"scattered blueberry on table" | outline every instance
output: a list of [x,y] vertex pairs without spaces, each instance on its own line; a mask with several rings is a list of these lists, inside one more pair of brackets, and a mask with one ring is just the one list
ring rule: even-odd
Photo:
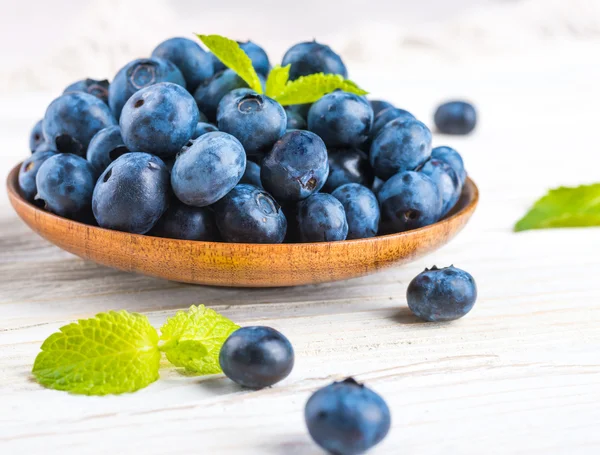
[[438,131],[443,134],[456,135],[465,135],[470,133],[475,129],[477,122],[477,113],[475,107],[470,103],[463,101],[450,101],[439,106],[434,115],[434,121]]

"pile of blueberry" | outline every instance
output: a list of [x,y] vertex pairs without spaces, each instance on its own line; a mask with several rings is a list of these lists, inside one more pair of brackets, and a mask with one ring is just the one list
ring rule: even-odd
[[[177,37],[161,43],[148,58],[134,60],[122,68],[111,82],[88,79],[71,84],[50,106],[31,132],[30,145],[33,155],[23,163],[18,180],[24,198],[57,215],[119,231],[181,239],[251,243],[316,242],[363,238],[409,230],[432,224],[448,214],[459,199],[467,175],[460,154],[448,147],[432,148],[432,134],[428,127],[408,112],[383,101],[369,101],[364,97],[341,91],[331,92],[311,105],[282,106],[276,101],[253,90],[234,72],[192,40]],[[313,73],[348,75],[343,61],[330,47],[314,42],[295,44],[285,55],[282,65],[290,65],[290,80]],[[439,130],[456,134],[466,132],[475,119],[465,107],[444,107],[436,115]],[[248,54],[263,84],[271,67],[266,51],[250,41],[239,45]]]

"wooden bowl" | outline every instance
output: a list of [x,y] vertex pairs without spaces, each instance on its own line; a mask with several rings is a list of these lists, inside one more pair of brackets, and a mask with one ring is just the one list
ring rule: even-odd
[[472,215],[478,202],[478,190],[474,182],[468,179],[460,199],[453,211],[444,219],[432,225],[406,232],[366,239],[321,243],[287,244],[242,244],[178,240],[139,235],[105,229],[84,224],[54,215],[32,205],[23,198],[18,187],[19,165],[9,173],[7,184],[9,199],[16,212],[29,227],[56,246],[83,258],[114,268],[180,282],[219,286],[246,287],[273,287],[303,285],[347,279],[366,275],[391,266],[406,263],[433,251],[444,245],[463,228]]

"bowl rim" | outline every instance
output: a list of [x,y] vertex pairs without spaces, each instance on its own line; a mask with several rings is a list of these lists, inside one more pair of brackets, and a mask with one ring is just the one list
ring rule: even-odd
[[37,207],[22,196],[18,186],[18,176],[23,162],[19,162],[9,173],[6,182],[8,196],[13,206],[16,202],[24,205],[30,210],[36,213],[36,217],[41,216],[59,223],[69,223],[82,228],[94,229],[107,234],[123,236],[129,238],[137,238],[145,240],[152,239],[180,243],[190,243],[218,246],[226,245],[230,247],[241,246],[262,249],[290,249],[311,247],[312,248],[329,248],[333,245],[358,244],[371,244],[379,241],[384,242],[391,239],[399,239],[403,237],[409,237],[420,232],[450,224],[458,218],[472,213],[478,205],[479,199],[479,189],[473,180],[467,176],[460,199],[464,196],[465,190],[468,186],[472,194],[464,207],[452,214],[432,224],[412,230],[366,238],[326,242],[292,243],[246,243],[216,242],[158,237],[145,234],[137,234],[108,229],[83,223],[60,216]]

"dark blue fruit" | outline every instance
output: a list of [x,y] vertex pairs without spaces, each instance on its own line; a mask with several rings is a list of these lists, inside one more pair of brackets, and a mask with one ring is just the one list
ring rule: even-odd
[[240,47],[248,56],[251,60],[254,68],[257,72],[265,76],[269,74],[270,68],[270,64],[268,56],[264,49],[251,41],[245,42],[238,42]]
[[228,111],[233,108],[237,106],[237,100],[243,96],[249,94],[257,94],[255,91],[247,87],[235,89],[229,92],[221,98],[217,107],[217,114],[216,118],[218,122],[223,112]]
[[196,126],[195,130],[191,138],[192,139],[196,139],[201,136],[207,133],[212,132],[218,131],[217,127],[209,123],[199,122]]
[[247,88],[247,84],[231,69],[227,69],[218,73],[198,87],[194,93],[194,97],[200,110],[207,116],[210,121],[215,121],[217,114],[217,108],[220,102],[225,95],[235,89],[240,88]]
[[99,225],[104,228],[140,234],[145,234],[155,225],[168,208],[169,202],[169,172],[164,162],[159,158],[147,153],[133,152],[124,155],[112,162],[99,178],[93,193],[93,201],[92,206],[94,215]]
[[329,46],[312,41],[299,43],[290,48],[283,57],[282,66],[291,65],[289,76],[291,81],[300,77],[316,73],[333,74],[339,74],[347,79],[347,70],[339,55],[334,52]]
[[61,216],[73,219],[84,218],[88,214],[92,201],[92,195],[96,178],[95,170],[84,158],[71,154],[57,154],[46,159],[39,168],[36,177],[37,195],[35,200],[47,210]]
[[286,111],[287,119],[287,123],[286,130],[305,130],[307,127],[307,123],[304,117],[302,117],[299,113],[287,110]]
[[296,207],[296,219],[297,223],[298,237],[301,242],[324,242],[346,240],[348,233],[348,225],[344,208],[341,202],[330,194],[322,193],[317,193],[299,202]]
[[87,159],[94,167],[99,175],[107,168],[109,164],[124,154],[130,151],[125,145],[121,135],[121,131],[119,126],[112,126],[100,130],[92,139],[88,148],[87,155]]
[[38,151],[40,152],[35,152],[22,163],[20,169],[18,181],[19,181],[19,187],[23,195],[28,201],[32,202],[37,194],[36,177],[40,167],[47,159],[55,155],[57,153],[50,151]]
[[374,113],[374,116],[376,116],[382,111],[389,108],[394,108],[393,104],[383,100],[371,100],[370,103]]
[[285,336],[273,328],[261,326],[242,327],[232,333],[222,346],[219,356],[220,365],[225,375],[232,380],[242,386],[254,389],[259,389],[271,386],[287,377],[293,369],[294,363],[294,353],[292,345]]
[[227,69],[227,68],[213,53],[209,52],[209,54],[213,62],[214,72],[216,74]]
[[357,183],[369,187],[373,184],[374,176],[373,171],[370,165],[368,156],[361,150],[353,148],[347,149],[332,149],[328,150],[329,167],[329,175],[322,191],[331,193],[340,186],[349,183]]
[[30,134],[29,145],[31,152],[35,152],[38,147],[44,142],[43,127],[43,119],[37,122],[32,129]]
[[108,104],[109,80],[97,80],[88,78],[86,79],[75,82],[67,87],[65,89],[63,93],[78,92],[84,92],[97,97],[105,103]]
[[434,116],[434,121],[438,131],[444,134],[457,135],[467,135],[475,129],[477,121],[477,113],[473,105],[467,102],[461,101],[452,101],[443,104],[438,107]]
[[432,158],[440,160],[445,162],[452,166],[458,176],[463,186],[465,182],[467,175],[461,155],[457,151],[452,148],[445,146],[441,146],[433,149],[431,155]]
[[181,72],[174,64],[167,60],[156,58],[150,59],[138,59],[129,63],[118,72],[109,87],[109,105],[115,117],[119,119],[124,105],[131,96],[140,89],[147,87],[160,82],[171,82],[186,87],[185,80]]
[[214,72],[212,57],[200,47],[198,43],[189,39],[177,37],[168,39],[157,46],[152,53],[152,58],[161,58],[169,61],[175,65],[181,72],[185,80],[187,89],[191,92],[203,82],[211,77]]
[[388,108],[381,111],[376,115],[371,132],[371,139],[375,139],[375,138],[383,128],[385,126],[390,122],[396,119],[409,120],[414,120],[415,118],[411,113],[402,109],[391,107],[393,108]]
[[448,321],[458,319],[466,315],[474,306],[477,296],[477,289],[473,277],[468,273],[453,266],[439,269],[435,265],[430,269],[426,269],[412,280],[407,290],[407,300],[410,310],[418,317],[429,322]]
[[121,131],[125,144],[129,150],[141,151],[153,154],[163,158],[170,158],[175,156],[194,134],[199,118],[199,112],[193,97],[181,86],[171,83],[158,83],[140,90],[129,99],[123,109],[120,121]]
[[430,177],[438,187],[442,200],[442,210],[441,217],[445,216],[453,208],[460,197],[462,190],[462,185],[454,169],[448,164],[440,160],[430,159],[418,171]]
[[348,225],[348,233],[346,237],[347,240],[366,238],[377,236],[380,218],[380,211],[378,202],[374,193],[365,186],[355,183],[348,183],[337,188],[331,195],[339,200],[343,205]]
[[287,226],[287,220],[278,203],[267,193],[261,188],[247,184],[239,184],[231,191],[214,205],[217,225],[223,239],[228,242],[243,243],[282,243],[285,237]]
[[260,173],[261,171],[260,167],[257,163],[247,160],[246,164],[246,168],[244,173],[240,181],[242,183],[253,185],[262,189],[262,185],[260,177]]
[[220,241],[220,235],[215,220],[213,211],[207,207],[190,207],[173,199],[169,208],[152,229],[149,234],[154,236],[177,239],[203,241]]
[[261,180],[265,189],[279,201],[297,201],[306,198],[312,194],[318,192],[326,182],[329,171],[327,149],[321,138],[315,134],[308,131],[298,131],[289,132],[282,136],[274,145],[271,151],[266,154],[261,166]]
[[93,136],[102,129],[117,124],[106,104],[94,96],[81,92],[72,92],[63,95],[53,101],[47,109],[43,122],[43,129],[46,141],[50,144],[54,144],[60,153],[70,153],[81,156],[85,156],[89,144]]
[[381,210],[381,232],[386,233],[401,232],[429,225],[435,222],[440,218],[442,209],[442,200],[438,188],[431,178],[423,174],[412,171],[407,171],[396,174],[383,184],[377,195]]
[[386,126],[372,142],[370,152],[370,161],[377,177],[386,180],[398,172],[416,169],[430,157],[432,137],[430,130],[422,122],[415,120],[405,120],[397,119],[390,122]]
[[50,142],[45,141],[36,147],[36,148],[34,152],[44,152],[51,151],[55,153],[58,153],[57,149],[54,143],[50,143]]
[[391,424],[391,417],[389,408],[381,396],[363,385],[358,383],[352,377],[343,381],[334,383],[315,392],[308,401],[305,408],[305,419],[310,435],[317,444],[329,453],[337,455],[357,455],[362,454],[383,440],[389,431]]
[[245,171],[246,157],[243,146],[235,137],[223,132],[209,132],[194,140],[181,151],[177,158],[171,174],[171,181],[174,193],[185,204],[198,207],[208,206],[219,200],[228,193],[237,185]]
[[299,104],[289,105],[284,107],[287,113],[293,112],[297,114],[306,120],[308,116],[308,113],[312,104],[310,103],[307,103],[303,104]]
[[363,97],[343,91],[335,91],[324,96],[314,103],[311,107],[308,114],[308,129],[321,137],[328,147],[344,147],[359,146],[367,140],[373,123],[373,112],[371,106]]

